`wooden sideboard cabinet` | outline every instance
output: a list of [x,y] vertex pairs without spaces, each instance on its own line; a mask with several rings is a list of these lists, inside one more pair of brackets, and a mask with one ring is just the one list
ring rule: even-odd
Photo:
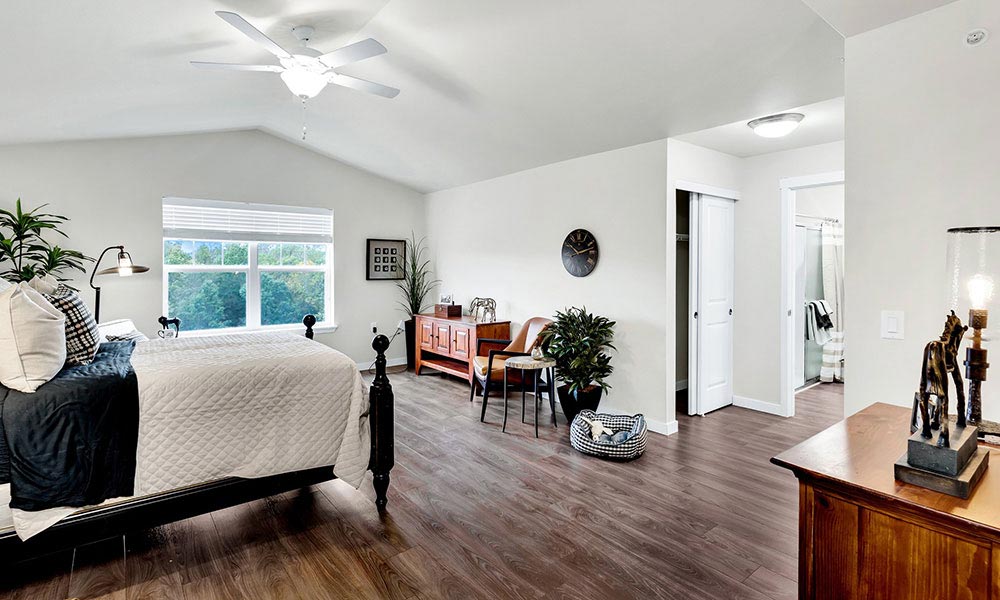
[[909,432],[909,409],[877,403],[773,458],[772,462],[793,471],[799,480],[799,598],[810,599],[1000,599],[1000,464],[994,456],[984,477],[967,501],[894,480],[893,463],[904,453]]
[[424,367],[456,376],[471,382],[473,377],[473,369],[472,358],[476,355],[477,339],[510,339],[510,321],[500,321],[489,323],[480,323],[467,316],[459,317],[438,317],[431,315],[416,315],[416,374],[420,374]]

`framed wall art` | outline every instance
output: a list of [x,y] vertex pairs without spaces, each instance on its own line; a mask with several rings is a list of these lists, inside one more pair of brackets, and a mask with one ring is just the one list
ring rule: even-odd
[[405,260],[406,240],[374,239],[367,239],[366,266],[366,280],[398,280],[403,279],[403,267]]

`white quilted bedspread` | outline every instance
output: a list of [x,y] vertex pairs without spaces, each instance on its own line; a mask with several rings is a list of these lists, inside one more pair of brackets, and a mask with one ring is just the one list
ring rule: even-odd
[[[333,464],[337,477],[358,488],[367,469],[370,453],[367,389],[354,362],[336,350],[291,333],[260,333],[152,340],[138,343],[131,359],[139,384],[140,415],[135,496],[149,495],[227,477],[260,477]],[[0,486],[0,530],[12,525],[21,539],[27,539],[80,510],[68,507],[29,512],[8,508],[9,485]]]
[[140,417],[136,480],[137,497],[231,476],[259,477],[333,464],[336,476],[357,488],[367,469],[370,452],[367,391],[355,363],[336,350],[291,333],[258,333],[154,340],[138,344],[131,359],[139,384]]

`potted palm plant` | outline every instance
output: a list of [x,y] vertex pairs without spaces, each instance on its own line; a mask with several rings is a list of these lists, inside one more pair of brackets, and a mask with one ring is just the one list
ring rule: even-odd
[[50,232],[68,237],[58,228],[69,219],[63,216],[41,212],[45,205],[29,211],[22,210],[21,199],[17,199],[14,211],[0,209],[0,277],[14,283],[30,280],[36,276],[52,275],[59,281],[68,281],[67,271],[74,270],[85,272],[84,262],[94,260],[78,251],[65,249],[43,239],[43,233]]
[[406,241],[406,254],[403,266],[403,278],[396,283],[403,296],[399,303],[409,318],[404,324],[407,356],[407,367],[411,369],[415,368],[415,316],[427,308],[426,298],[434,286],[440,282],[432,278],[429,266],[430,260],[423,258],[426,251],[425,238],[416,239],[415,234],[411,234],[411,239]]
[[615,349],[613,342],[615,322],[588,312],[585,308],[568,308],[565,312],[557,312],[555,320],[542,332],[542,345],[547,355],[555,359],[557,379],[565,384],[557,387],[562,410],[570,422],[583,409],[597,410],[602,394],[611,387],[606,380],[612,373],[611,357],[606,351]]

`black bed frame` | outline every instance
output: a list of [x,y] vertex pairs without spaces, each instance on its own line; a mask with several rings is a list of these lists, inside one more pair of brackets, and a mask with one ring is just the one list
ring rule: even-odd
[[[92,509],[70,516],[23,543],[13,530],[0,533],[0,564],[5,571],[12,563],[36,558],[65,549],[146,529],[334,479],[333,465],[255,479],[229,478]],[[381,513],[386,507],[390,473],[394,462],[393,393],[386,371],[386,352],[390,341],[385,335],[377,335],[371,344],[376,353],[374,381],[370,387],[370,410],[371,448],[369,469],[373,474],[373,484],[376,494],[376,507]],[[306,337],[312,340],[315,317],[308,315],[302,320],[306,327]]]

